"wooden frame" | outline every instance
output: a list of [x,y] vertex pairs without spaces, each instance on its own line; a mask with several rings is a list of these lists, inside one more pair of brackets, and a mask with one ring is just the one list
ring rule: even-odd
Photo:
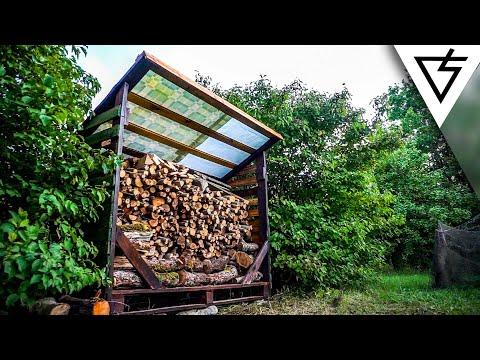
[[[119,155],[124,154],[141,157],[143,153],[124,146],[123,139],[125,129],[233,169],[220,180],[219,186],[226,188],[235,195],[252,197],[249,215],[253,226],[252,239],[261,246],[254,261],[241,284],[231,284],[167,288],[161,285],[154,272],[146,263],[120,229],[116,225],[118,207],[117,203],[120,181],[120,166],[114,171],[112,196],[110,202],[110,214],[107,238],[108,244],[107,256],[109,277],[113,280],[113,261],[116,249],[120,250],[132,264],[148,288],[140,289],[106,289],[107,300],[111,301],[111,313],[124,313],[126,299],[138,296],[165,296],[169,294],[202,294],[202,300],[173,306],[129,312],[139,314],[167,313],[192,308],[199,308],[214,304],[220,305],[269,298],[271,287],[267,183],[267,174],[265,151],[282,138],[279,134],[214,94],[180,74],[149,54],[142,53],[127,73],[95,111],[98,115],[86,121],[84,125],[86,141],[94,146],[102,146],[112,150]],[[251,148],[155,103],[129,92],[149,70],[153,70],[162,76],[233,117],[269,137],[268,141],[257,150]],[[248,153],[248,157],[238,165],[193,148],[133,123],[128,123],[128,100],[147,109]],[[100,132],[94,133],[95,129],[110,120],[113,126]],[[216,294],[223,291],[230,291],[230,297],[226,299],[216,298]],[[231,296],[232,291],[251,291],[248,296]],[[253,282],[253,277],[258,270],[263,274],[262,282]],[[227,180],[230,185],[224,185]]]

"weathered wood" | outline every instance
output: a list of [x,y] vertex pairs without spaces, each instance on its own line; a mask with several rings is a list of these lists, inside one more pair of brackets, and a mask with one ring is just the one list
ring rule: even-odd
[[128,130],[145,137],[163,144],[167,145],[176,149],[190,153],[194,155],[213,162],[232,169],[236,166],[236,164],[205,152],[191,147],[184,144],[178,141],[168,137],[152,131],[137,124],[129,123],[126,128]]
[[[118,198],[120,187],[120,165],[117,165],[113,178],[113,189],[110,200],[110,211],[112,215],[109,219],[109,230],[107,238],[108,242],[107,255],[108,257],[107,266],[109,278],[113,280],[113,265],[116,245],[118,206]],[[124,82],[115,97],[115,106],[120,105],[120,117],[112,119],[112,126],[119,126],[118,136],[112,139],[111,143],[114,153],[118,155],[122,154],[123,145],[124,129],[125,124],[128,120],[127,97],[129,86],[128,82]],[[106,289],[105,293],[107,301],[111,299],[112,288],[109,284]]]
[[187,287],[180,287],[152,289],[116,289],[112,291],[112,295],[118,296],[145,295],[149,295],[167,293],[181,293],[188,292],[188,293],[208,290],[217,291],[215,290],[237,289],[241,289],[261,287],[268,285],[268,282],[254,282],[256,283],[244,284],[222,284],[214,286],[210,285]]
[[246,186],[255,185],[257,184],[257,179],[254,177],[246,177],[248,178],[228,180],[230,181],[226,182],[232,187]]
[[138,272],[141,278],[153,289],[159,288],[161,285],[155,274],[152,270],[138,253],[129,240],[125,235],[122,230],[118,229],[117,234],[116,240],[118,245],[122,250],[125,255],[135,268]]
[[84,130],[86,130],[100,125],[108,121],[109,121],[118,116],[120,116],[121,111],[121,107],[122,106],[118,105],[98,115],[93,117],[92,119],[88,121],[84,127]]
[[251,154],[256,150],[249,146],[235,140],[201,124],[169,109],[163,106],[132,92],[128,96],[128,100],[146,109],[197,131],[231,146]]
[[65,303],[58,303],[53,297],[44,298],[36,301],[32,307],[33,312],[39,315],[68,315],[70,310],[70,305]]
[[105,140],[114,138],[114,137],[118,136],[120,129],[119,125],[115,125],[109,128],[93,134],[85,138],[85,142],[90,145],[94,145],[100,143],[100,142]]
[[144,286],[144,284],[142,280],[136,271],[132,270],[114,270],[113,275],[113,288],[120,288],[124,287],[129,288],[140,288]]
[[140,310],[124,312],[118,313],[118,315],[151,315],[162,314],[171,312],[175,312],[187,310],[192,309],[201,309],[206,307],[206,305],[204,304],[188,304],[186,305],[181,305],[165,307],[151,309],[145,310]]
[[243,284],[248,284],[252,282],[255,276],[255,274],[260,268],[264,259],[268,252],[269,246],[269,241],[266,241],[262,246],[255,260],[247,272],[243,281]]
[[178,313],[175,315],[215,315],[218,313],[218,309],[215,305],[211,305],[206,308],[202,309],[196,309],[184,311]]
[[[268,184],[267,171],[266,154],[264,150],[256,157],[256,166],[257,164],[256,176],[258,184],[258,200],[259,222],[259,230],[260,242],[266,243],[265,256],[265,262],[261,263],[259,268],[263,274],[265,280],[269,282],[268,292],[271,290],[271,282],[272,284],[270,257],[269,250],[270,246],[269,241],[270,235],[270,231],[268,213]],[[256,241],[252,236],[252,241]]]
[[264,296],[247,296],[249,297],[231,298],[233,299],[218,300],[214,301],[213,304],[218,305],[228,305],[236,303],[249,302],[259,300],[263,300],[264,298]]
[[235,278],[239,274],[236,268],[232,266],[228,266],[225,270],[218,272],[210,274],[190,272],[183,270],[179,271],[180,281],[181,286],[194,286],[212,284],[223,284],[230,281]]

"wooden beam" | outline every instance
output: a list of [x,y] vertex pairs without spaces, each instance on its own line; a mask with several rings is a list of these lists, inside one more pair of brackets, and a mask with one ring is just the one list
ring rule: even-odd
[[94,145],[97,144],[102,141],[106,140],[111,139],[114,137],[118,136],[120,128],[119,125],[114,125],[112,127],[93,134],[85,138],[85,142],[90,145]]
[[254,177],[247,177],[249,178],[239,179],[229,180],[227,183],[232,187],[244,186],[255,185],[257,184],[257,179]]
[[100,125],[120,115],[121,109],[121,107],[122,106],[118,105],[92,118],[91,120],[87,121],[85,127],[84,125],[84,130],[86,130]]
[[268,252],[269,247],[269,243],[267,240],[262,246],[258,254],[257,255],[255,260],[248,270],[242,283],[243,284],[250,284],[252,281],[256,272],[257,272],[262,264],[264,259]]
[[140,135],[161,143],[182,151],[187,152],[202,158],[224,166],[233,169],[236,165],[236,164],[207,153],[197,149],[193,148],[173,139],[163,135],[159,134],[141,126],[130,122],[126,127],[126,129]]
[[113,295],[145,295],[149,294],[172,293],[198,292],[201,291],[210,290],[214,291],[218,290],[239,289],[264,286],[269,284],[266,282],[256,282],[249,284],[232,284],[210,285],[197,286],[187,287],[167,287],[156,289],[117,289],[113,290]]
[[157,114],[183,125],[222,142],[250,154],[254,153],[255,149],[249,146],[235,140],[201,124],[188,118],[152,101],[132,92],[130,92],[128,96],[129,101],[146,109]]
[[228,115],[266,136],[270,138],[274,137],[280,140],[283,139],[282,135],[267,126],[217,95],[211,91],[190,79],[152,55],[144,51],[145,58],[151,62],[152,68],[156,73],[204,101]]
[[186,310],[197,309],[202,309],[208,306],[205,304],[188,304],[184,305],[180,305],[167,307],[156,308],[144,310],[138,310],[123,312],[118,313],[117,315],[150,315],[161,314],[169,312],[177,312]]
[[162,286],[156,275],[147,263],[143,259],[138,252],[133,246],[130,241],[126,236],[121,229],[117,229],[117,233],[116,242],[124,254],[134,267],[142,279],[148,284],[151,289],[158,289]]
[[264,263],[260,264],[262,273],[264,277],[263,278],[269,282],[268,292],[270,292],[272,279],[271,272],[271,267],[269,249],[269,243],[270,233],[268,213],[268,180],[267,171],[266,154],[264,150],[256,157],[256,176],[258,184],[258,204],[257,208],[259,213],[259,231],[260,241],[263,242],[266,248],[266,257]]
[[[118,164],[115,170],[113,178],[113,190],[109,199],[110,205],[109,231],[107,239],[108,243],[108,259],[107,266],[109,277],[113,282],[113,264],[115,255],[117,232],[117,226],[116,226],[118,211],[118,196],[120,189],[120,164]],[[118,127],[117,136],[113,138],[110,144],[114,152],[118,155],[122,155],[123,143],[124,126],[127,120],[128,115],[127,106],[127,96],[129,88],[129,84],[125,82],[121,86],[115,97],[115,106],[120,106],[120,115],[112,120],[112,127]],[[106,289],[106,299],[110,301],[112,294],[112,287],[110,284]]]

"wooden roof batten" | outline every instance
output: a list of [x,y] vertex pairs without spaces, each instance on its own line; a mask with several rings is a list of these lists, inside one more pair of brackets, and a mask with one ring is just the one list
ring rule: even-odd
[[134,123],[130,122],[125,126],[125,129],[131,131],[136,134],[146,137],[150,139],[182,151],[187,152],[191,154],[218,164],[226,167],[232,169],[236,167],[236,164],[205,152],[189,146],[169,137],[162,135],[151,130]]
[[[137,57],[134,63],[103,100],[95,109],[96,117],[87,119],[84,123],[84,128],[88,127],[86,132],[91,134],[98,128],[98,124],[90,124],[90,122],[101,114],[115,107],[115,95],[126,82],[129,86],[128,100],[146,109],[189,127],[205,135],[209,136],[243,151],[250,155],[238,165],[186,145],[175,140],[147,129],[131,122],[126,125],[126,129],[156,141],[224,166],[232,170],[218,180],[225,181],[234,176],[244,167],[254,161],[260,153],[266,151],[277,142],[283,139],[282,135],[225,100],[206,88],[188,78],[147,52],[143,51]],[[212,129],[195,122],[188,118],[138,95],[131,91],[140,80],[149,72],[152,71],[224,113],[265,136],[269,138],[259,149],[254,149]],[[124,153],[129,153],[133,156],[141,154],[141,152],[124,146]]]
[[145,98],[131,91],[128,96],[128,100],[133,103],[147,110],[155,113],[187,127],[238,149],[251,154],[255,152],[255,149],[248,146],[216,131],[190,119],[167,108],[155,102]]
[[140,56],[143,56],[153,64],[152,70],[161,76],[214,107],[218,109],[267,137],[271,138],[273,137],[283,141],[282,135],[256,119],[237,107],[223,99],[212,91],[193,81],[157,58],[153,55],[144,51]]

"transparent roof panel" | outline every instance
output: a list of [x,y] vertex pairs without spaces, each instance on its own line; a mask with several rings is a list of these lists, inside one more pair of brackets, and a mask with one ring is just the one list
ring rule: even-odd
[[162,159],[168,160],[180,163],[190,168],[204,173],[208,175],[220,178],[227,174],[231,169],[221,165],[174,148],[157,142],[146,137],[139,135],[125,129],[124,134],[124,146],[128,147],[141,152],[148,153],[154,153]]
[[130,110],[129,117],[129,121],[139,125],[157,133],[171,138],[186,145],[234,163],[239,164],[249,156],[249,154],[230,145],[210,137],[199,132],[139,106],[129,101],[128,106]]
[[257,149],[267,142],[269,138],[247,126],[234,118],[230,118],[230,120],[219,128],[216,131],[235,140],[243,143],[253,148]]
[[231,117],[214,107],[152,71],[150,69],[145,75],[133,88],[132,92],[169,109],[235,140],[256,149],[266,142],[268,138],[250,127]]
[[196,156],[191,154],[189,154],[182,160],[178,162],[190,168],[218,178],[225,176],[231,169],[221,165],[214,163],[210,161]]

